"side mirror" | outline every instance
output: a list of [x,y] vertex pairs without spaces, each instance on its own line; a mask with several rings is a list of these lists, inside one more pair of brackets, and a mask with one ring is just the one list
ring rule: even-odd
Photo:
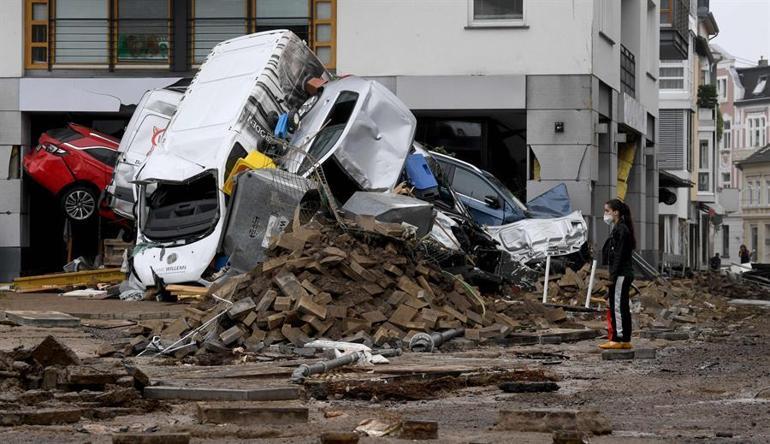
[[498,196],[489,195],[484,197],[484,203],[489,207],[495,209],[500,209],[501,207],[500,201]]

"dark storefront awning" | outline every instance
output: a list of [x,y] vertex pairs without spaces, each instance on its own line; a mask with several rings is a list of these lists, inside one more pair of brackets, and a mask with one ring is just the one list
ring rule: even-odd
[[664,170],[659,170],[659,187],[672,188],[692,188],[695,184],[691,181],[677,177],[677,176]]

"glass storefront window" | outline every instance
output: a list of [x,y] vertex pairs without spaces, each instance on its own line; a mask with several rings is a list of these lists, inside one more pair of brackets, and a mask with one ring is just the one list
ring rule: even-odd
[[117,57],[119,62],[168,62],[170,50],[169,39],[169,7],[168,0],[119,0],[117,16],[118,22]]
[[309,18],[310,14],[309,3],[307,0],[258,0],[256,3],[256,24],[255,31],[258,32],[276,29],[290,29],[302,39],[307,40],[308,36]]
[[55,63],[60,64],[107,64],[109,58],[108,45],[109,25],[107,0],[60,0],[56,2],[55,45]]
[[203,63],[212,48],[221,42],[245,34],[247,30],[246,13],[244,0],[194,0],[194,47],[193,51],[194,57],[193,63],[198,64]]

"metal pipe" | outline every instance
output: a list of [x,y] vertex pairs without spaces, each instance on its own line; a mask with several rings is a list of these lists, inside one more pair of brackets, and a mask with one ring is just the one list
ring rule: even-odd
[[547,303],[548,287],[549,276],[550,268],[551,257],[548,253],[546,257],[546,262],[545,275],[544,279],[542,303],[544,304]]
[[440,332],[436,332],[432,334],[422,333],[415,334],[410,341],[409,346],[411,352],[432,352],[435,348],[439,347],[444,343],[465,333],[465,328],[457,328]]
[[[306,378],[312,375],[324,373],[337,368],[356,363],[361,360],[366,359],[366,351],[359,351],[347,354],[335,359],[308,364],[300,364],[291,374],[290,382],[297,384],[303,383]],[[402,352],[401,349],[381,349],[383,350],[371,351],[371,355],[379,355],[386,357],[400,356]]]
[[590,298],[592,294],[595,275],[597,264],[597,260],[593,260],[590,275],[588,288],[585,301],[585,308],[590,308]]

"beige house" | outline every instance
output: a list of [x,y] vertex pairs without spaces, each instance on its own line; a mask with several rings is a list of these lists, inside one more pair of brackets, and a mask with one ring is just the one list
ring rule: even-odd
[[744,244],[752,251],[752,262],[770,263],[770,143],[745,159],[736,163],[737,168],[741,170],[743,179],[742,190],[741,208],[743,219]]

